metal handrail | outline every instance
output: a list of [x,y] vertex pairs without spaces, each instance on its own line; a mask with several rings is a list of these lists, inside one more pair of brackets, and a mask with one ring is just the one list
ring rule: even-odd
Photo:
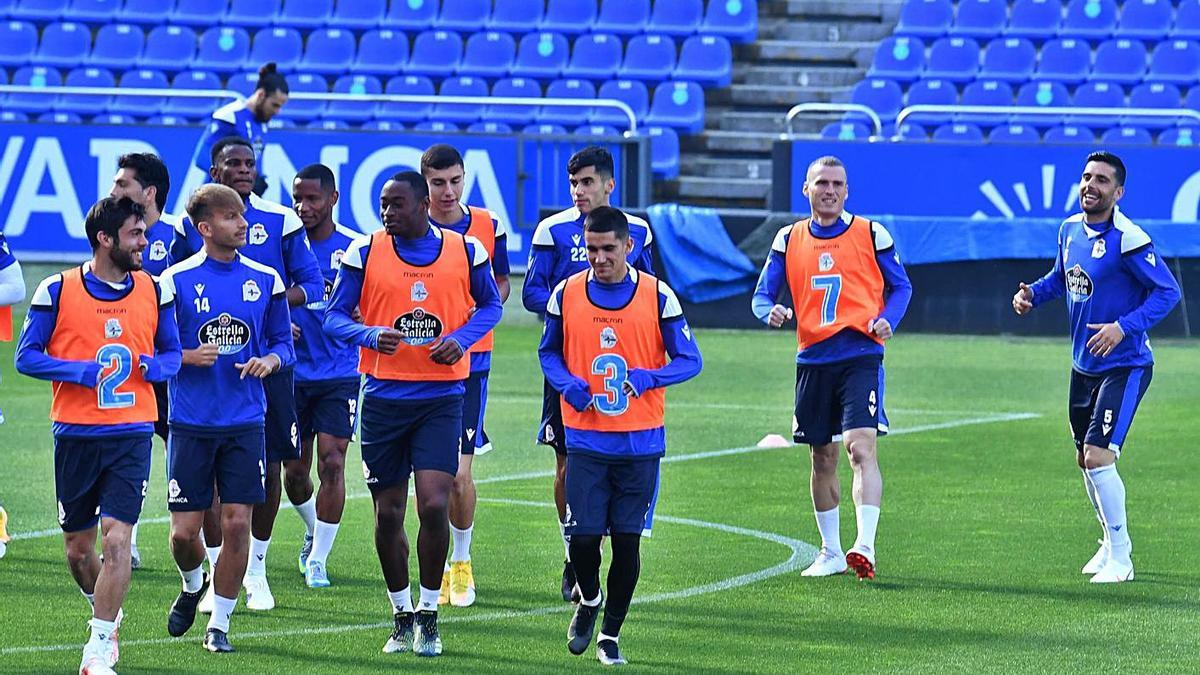
[[1060,106],[1055,107],[1025,106],[950,105],[941,104],[919,104],[903,108],[896,116],[896,129],[900,127],[907,118],[914,114],[924,113],[993,115],[1000,114],[1061,116],[1098,116],[1178,118],[1185,117],[1200,121],[1200,111],[1186,108],[1170,109],[1104,107],[1082,107]]
[[810,102],[794,105],[788,112],[785,118],[785,132],[782,136],[785,140],[794,135],[792,128],[792,120],[801,114],[813,112],[858,112],[867,116],[871,121],[875,129],[875,136],[882,135],[882,123],[880,118],[874,110],[862,104],[846,103],[822,103]]
[[66,86],[49,86],[41,87],[26,85],[0,85],[0,93],[24,93],[108,96],[117,95],[142,96],[160,96],[188,98],[231,98],[237,101],[244,101],[245,97],[239,92],[222,89],[183,89],[116,87]]

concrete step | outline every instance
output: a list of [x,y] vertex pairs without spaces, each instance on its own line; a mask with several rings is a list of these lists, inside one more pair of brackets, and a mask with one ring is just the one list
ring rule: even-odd
[[686,152],[737,153],[744,155],[751,153],[769,157],[774,143],[780,136],[779,132],[773,133],[730,131],[707,131],[698,137],[688,137],[682,141],[682,149]]
[[769,179],[730,178],[715,178],[681,175],[678,180],[678,197],[682,200],[702,198],[729,200],[752,200],[764,202],[769,198],[771,183]]
[[706,115],[706,122],[707,128],[714,130],[765,133],[779,133],[783,130],[784,112],[780,111],[762,112],[723,108],[721,109],[709,109]]
[[855,67],[865,69],[870,65],[877,43],[869,41],[837,42],[813,41],[763,40],[746,47],[749,58],[765,61],[798,62],[835,66]]
[[835,42],[850,41],[878,41],[891,34],[893,26],[880,22],[870,21],[801,20],[795,17],[760,19],[758,40],[823,41]]
[[734,81],[739,84],[785,86],[809,86],[832,87],[851,86],[863,78],[863,71],[858,68],[839,66],[824,67],[816,66],[802,66],[762,65],[750,63],[742,63],[734,66],[733,73]]
[[760,180],[771,176],[771,162],[769,158],[723,157],[706,156],[700,155],[683,158],[680,171],[687,176],[710,178],[731,178]]
[[827,17],[877,19],[894,22],[898,16],[903,0],[759,0],[760,22],[763,17],[779,17],[783,16],[798,17]]
[[801,102],[848,102],[852,87],[785,86],[753,85],[739,85],[731,86],[728,92],[728,101],[734,104],[782,106],[786,108]]

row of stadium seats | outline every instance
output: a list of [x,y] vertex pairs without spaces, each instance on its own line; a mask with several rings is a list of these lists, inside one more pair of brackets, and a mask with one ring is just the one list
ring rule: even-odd
[[589,0],[391,0],[298,0],[0,0],[0,17],[47,22],[61,19],[101,23],[116,21],[153,25],[168,23],[196,26],[226,25],[244,27],[280,26],[309,29],[327,26],[349,29],[385,28],[414,31],[436,29],[469,32],[489,30],[512,32],[549,31],[575,35],[592,31],[624,35],[651,33],[685,37],[694,33],[723,36],[741,42],[753,41],[757,31],[757,4],[752,0],[709,0],[706,12],[703,0]]
[[887,38],[879,44],[869,76],[909,81],[923,77],[965,82],[978,78],[996,79],[1017,83],[1035,79],[1075,84],[1087,80],[1102,80],[1121,83],[1147,81],[1189,84],[1200,82],[1200,42],[1185,40],[1163,41],[1150,50],[1139,40],[1117,39],[1102,42],[1094,51],[1086,41],[1070,38],[1050,40],[1039,49],[1026,38],[1000,38],[990,41],[982,49],[976,39],[959,37],[937,39],[927,51],[922,39],[902,36]]
[[575,37],[573,49],[564,34],[547,32],[526,34],[519,42],[506,32],[477,32],[465,39],[453,31],[433,30],[417,34],[411,47],[406,33],[388,29],[370,31],[357,40],[351,31],[336,28],[313,31],[305,41],[295,28],[263,28],[252,37],[241,27],[213,27],[199,36],[187,26],[158,26],[145,35],[139,27],[127,24],[112,24],[101,27],[94,37],[86,25],[72,21],[46,25],[39,40],[33,24],[13,20],[0,25],[0,66],[40,65],[69,68],[82,65],[121,69],[145,67],[175,72],[191,68],[228,73],[243,69],[246,63],[276,62],[282,72],[297,70],[327,74],[356,73],[390,75],[401,73],[439,77],[462,74],[493,78],[509,75],[550,80],[559,76],[603,80],[618,77],[644,80],[689,79],[707,86],[728,87],[732,73],[732,48],[726,37],[706,35],[686,37],[679,51],[672,37],[661,35],[636,35],[625,44],[620,37],[607,33],[591,33]]
[[[1032,144],[1043,143],[1093,145],[1098,141],[1104,145],[1150,145],[1191,147],[1200,142],[1200,127],[1178,127],[1166,129],[1154,137],[1148,129],[1132,127],[1113,127],[1097,136],[1090,128],[1077,125],[1063,125],[1050,128],[1044,134],[1034,127],[1023,124],[1006,124],[994,127],[986,134],[983,126],[964,122],[945,123],[934,128],[931,135],[925,126],[906,122],[900,126],[897,136],[902,140],[977,143],[984,142]],[[833,140],[867,140],[872,131],[867,125],[857,122],[835,122],[826,126],[821,133],[822,137]]]
[[899,23],[894,33],[899,35],[934,38],[944,35],[978,38],[992,38],[1000,35],[1044,40],[1058,36],[1097,40],[1112,36],[1154,41],[1170,37],[1193,39],[1200,38],[1200,0],[1125,0],[1120,4],[1114,0],[1071,0],[1065,4],[1060,0],[1014,0],[1011,4],[1005,0],[917,0],[908,0],[901,10]]

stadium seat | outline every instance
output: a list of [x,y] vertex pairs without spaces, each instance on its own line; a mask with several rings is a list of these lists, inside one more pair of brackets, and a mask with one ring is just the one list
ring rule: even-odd
[[1077,84],[1087,79],[1091,67],[1092,51],[1090,46],[1086,41],[1069,38],[1050,40],[1041,47],[1038,66],[1034,76],[1038,80],[1062,82],[1071,85]]
[[[63,77],[57,69],[41,66],[27,66],[15,71],[12,80],[13,85],[37,87],[57,87],[63,85]],[[57,105],[58,99],[57,95],[30,93],[12,93],[2,100],[1,109],[35,113],[50,109]]]
[[1103,145],[1149,145],[1153,143],[1153,138],[1151,134],[1147,129],[1140,127],[1122,127],[1109,129],[1101,136],[1100,143]]
[[929,140],[929,135],[927,130],[921,125],[906,120],[895,131],[895,137],[902,141],[909,142],[925,142]]
[[431,120],[419,123],[414,126],[413,130],[417,131],[438,133],[453,132],[459,131],[459,127],[455,124],[441,121],[435,121]]
[[1200,139],[1200,135],[1194,127],[1177,127],[1168,129],[1159,134],[1156,144],[1164,146],[1194,147]]
[[360,127],[364,130],[385,131],[401,131],[405,128],[403,124],[393,121],[376,119],[365,123]]
[[518,0],[496,0],[487,24],[489,30],[517,33],[527,32],[540,24],[545,12],[545,3],[540,1]]
[[957,36],[966,37],[982,40],[989,40],[1000,35],[1003,31],[1007,22],[1008,0],[959,0],[954,24],[949,30],[949,34]]
[[[636,119],[643,119],[649,113],[649,93],[645,84],[635,80],[611,80],[601,85],[597,94],[597,98],[619,100],[627,104],[632,110]],[[602,107],[596,107],[593,112],[592,119],[593,124],[611,125],[623,130],[628,128],[629,121],[626,115],[618,109]]]
[[678,37],[685,37],[697,33],[702,23],[704,15],[704,7],[703,0],[674,0],[667,2],[654,2],[649,21],[645,29],[646,32],[668,35]]
[[660,81],[669,77],[676,65],[675,41],[665,37],[656,35],[639,35],[629,40],[626,46],[626,51],[623,63],[617,75],[622,79],[634,79],[650,81]]
[[[543,124],[555,124],[573,128],[586,123],[591,119],[594,109],[590,107],[572,107],[546,106],[539,109],[537,121]],[[547,87],[544,98],[575,99],[595,99],[597,94],[594,86],[589,80],[575,79],[564,79],[551,82]]]
[[992,40],[987,46],[983,54],[983,63],[979,74],[981,78],[994,79],[1016,83],[1022,83],[1029,80],[1033,73],[1037,63],[1038,51],[1028,39],[1008,37]]
[[[963,90],[960,101],[962,105],[1011,107],[1014,103],[1015,95],[1011,84],[994,80],[978,80],[968,84]],[[985,126],[992,126],[1005,123],[1009,120],[1007,114],[972,114],[956,117],[960,121],[968,121]]]
[[[88,63],[95,66],[113,69],[129,69],[136,65],[143,52],[146,38],[141,28],[127,24],[106,24],[98,30],[92,45]],[[189,61],[192,54],[188,54]]]
[[297,126],[296,121],[278,116],[274,116],[268,123],[268,129],[285,129],[294,128]]
[[1050,128],[1043,136],[1043,142],[1050,144],[1075,145],[1091,145],[1095,143],[1095,135],[1092,130],[1084,126],[1068,124]]
[[353,34],[348,30],[340,28],[329,28],[309,32],[303,56],[297,66],[299,70],[331,75],[341,74],[350,69],[355,60],[357,45]]
[[467,39],[463,57],[458,69],[459,74],[472,75],[489,78],[498,78],[507,75],[511,69],[516,56],[516,42],[510,34],[495,31],[475,32]]
[[254,71],[245,71],[233,75],[228,78],[226,82],[226,89],[242,94],[244,97],[248,97],[255,91],[259,77],[258,73]]
[[[542,89],[536,80],[525,78],[508,78],[497,81],[492,87],[491,96],[498,97],[517,98],[529,100],[542,98]],[[534,106],[508,105],[490,105],[486,117],[492,120],[517,125],[531,124],[537,117],[538,108]]]
[[106,23],[114,20],[122,6],[122,0],[72,0],[62,16],[74,21],[84,22]]
[[[182,117],[206,117],[225,102],[218,98],[187,98],[169,97],[162,109],[163,114],[170,114]],[[172,81],[171,88],[176,89],[207,89],[218,90],[224,88],[219,78],[213,73],[206,71],[185,71],[176,75]]]
[[[597,0],[548,0],[544,16],[537,30],[575,35],[588,32],[592,30],[597,17]],[[529,0],[518,0],[525,2]]]
[[330,131],[339,130],[344,130],[349,128],[348,123],[344,120],[333,118],[322,118],[324,119],[314,120],[305,125],[307,129],[326,130]]
[[902,35],[936,39],[946,34],[950,28],[954,17],[954,9],[950,0],[909,0],[902,5],[900,12],[899,21],[894,31],[895,35]]
[[1117,39],[1103,42],[1096,49],[1091,78],[1124,84],[1132,84],[1140,82],[1146,69],[1147,52],[1143,43],[1135,40]]
[[[911,85],[906,94],[905,105],[909,106],[918,105],[954,105],[958,103],[958,92],[954,84],[944,80],[919,80]],[[951,121],[951,116],[947,113],[915,113],[905,118],[919,124],[935,126]]]
[[932,45],[924,76],[925,78],[943,79],[958,83],[968,82],[974,79],[979,70],[980,48],[977,42],[970,38],[949,37],[939,39]]
[[749,43],[756,39],[758,31],[758,21],[757,2],[750,0],[709,0],[703,21],[698,32],[707,35],[719,35],[737,43]]
[[90,30],[83,24],[74,22],[62,22],[48,25],[43,30],[38,49],[31,62],[54,67],[69,68],[83,64],[90,52],[92,38]]
[[[446,104],[440,103],[436,106],[431,118],[461,125],[467,125],[483,117],[485,108],[484,104]],[[486,81],[482,77],[460,76],[446,79],[442,82],[439,91],[439,96],[462,96],[485,97],[489,94]]]
[[84,121],[80,114],[66,112],[46,112],[38,116],[37,122],[47,124],[80,124]]
[[1113,35],[1116,28],[1118,11],[1116,0],[1071,0],[1066,9],[1066,14],[1059,31],[1060,36],[1090,39],[1105,39]]
[[1145,79],[1149,81],[1173,83],[1183,85],[1193,84],[1200,80],[1200,44],[1186,40],[1171,40],[1158,43],[1152,54],[1149,70]]
[[974,124],[957,122],[939,126],[934,131],[932,137],[933,141],[942,142],[980,143],[984,141],[984,134],[981,128]]
[[287,77],[290,93],[289,101],[283,108],[280,113],[283,118],[298,121],[306,121],[321,117],[324,114],[327,102],[323,100],[297,100],[294,96],[298,93],[328,93],[329,89],[327,80],[321,75],[309,73],[303,73],[296,75],[291,75]]
[[847,141],[862,140],[867,140],[870,138],[872,131],[867,125],[861,122],[847,121],[842,121],[838,122],[832,122],[824,126],[820,132],[821,138],[829,140]]
[[1041,136],[1033,127],[1021,124],[1008,124],[998,126],[991,130],[988,136],[988,141],[994,143],[1031,144],[1037,144],[1041,142]]
[[513,130],[511,126],[507,124],[499,122],[488,121],[486,122],[478,122],[471,125],[465,130],[469,133],[478,134],[511,134]]
[[457,69],[462,57],[463,41],[458,33],[440,30],[423,32],[417,36],[413,43],[410,59],[405,69],[407,73],[442,78],[451,76]]
[[387,0],[338,0],[328,21],[329,26],[352,30],[365,30],[372,29],[380,25],[386,14],[388,5]]
[[19,21],[9,21],[0,25],[0,65],[9,66],[19,66],[28,63],[37,50],[38,40],[38,34],[36,28],[30,23]]
[[439,10],[439,0],[391,0],[388,11],[380,25],[394,30],[402,30],[414,32],[427,30],[433,26]]
[[[149,117],[162,111],[165,95],[151,96],[115,96],[108,108],[108,112],[141,117]],[[123,89],[132,88],[158,89],[167,90],[170,86],[167,76],[163,72],[149,69],[140,69],[124,73],[119,79],[119,87]]]
[[185,26],[159,26],[152,29],[147,36],[146,45],[138,62],[138,66],[164,70],[169,72],[186,68],[194,63],[198,40],[195,30]]
[[675,130],[669,127],[651,126],[644,130],[645,135],[650,138],[651,152],[651,166],[654,176],[660,179],[669,180],[678,176],[680,168],[680,144],[678,136]]
[[577,135],[581,135],[601,137],[621,136],[621,132],[614,127],[606,125],[587,124],[576,128],[571,133]]
[[1171,39],[1186,39],[1195,40],[1200,39],[1200,0],[1180,0],[1176,10],[1174,27],[1170,33]]
[[578,37],[573,45],[571,58],[565,73],[573,77],[597,80],[607,80],[615,77],[621,65],[623,48],[621,40],[615,36],[603,33],[593,33]]
[[0,110],[0,122],[11,123],[21,123],[30,121],[28,115],[22,112],[7,110]]
[[1200,111],[1200,85],[1190,87],[1185,96],[1183,106],[1190,109]]
[[221,23],[228,25],[235,25],[247,28],[260,28],[271,25],[280,16],[282,0],[230,0],[230,6]]
[[351,68],[352,71],[365,74],[390,75],[404,69],[409,56],[409,42],[404,32],[387,29],[369,31],[361,37],[356,58]]
[[[1178,86],[1170,83],[1156,82],[1146,82],[1135,87],[1131,90],[1128,104],[1130,108],[1140,108],[1170,110],[1180,109],[1182,102],[1182,94]],[[1182,118],[1129,116],[1122,121],[1124,125],[1145,127],[1152,129],[1159,129],[1175,126]]]
[[63,17],[68,5],[68,0],[18,0],[17,4],[8,11],[9,18],[16,19],[43,22],[55,21]]
[[[342,119],[353,122],[364,122],[377,116],[379,104],[377,101],[330,101],[327,105],[325,112],[325,117]],[[334,84],[332,92],[342,94],[380,94],[383,90],[382,84],[377,77],[370,75],[360,75],[342,75]]]
[[182,126],[192,124],[192,120],[174,115],[157,115],[146,120],[145,124],[151,125],[168,126]]
[[593,31],[610,33],[626,36],[636,35],[644,32],[648,29],[651,13],[651,0],[600,0],[600,8],[598,16],[593,26]]
[[213,26],[219,23],[226,13],[230,0],[178,0],[168,20],[172,23],[194,26]]
[[520,41],[516,59],[511,72],[513,76],[540,79],[554,79],[561,75],[568,62],[570,52],[566,38],[562,34],[543,32],[526,34]]
[[[1056,82],[1029,82],[1021,87],[1017,93],[1016,105],[1026,107],[1053,108],[1065,107],[1071,105],[1071,97],[1064,84]],[[1063,123],[1061,116],[1049,115],[1014,114],[1011,120],[1012,123],[1026,124],[1041,129]]]
[[[1109,108],[1122,108],[1126,106],[1125,93],[1120,85],[1113,83],[1101,81],[1088,81],[1076,89],[1073,101],[1074,107]],[[1072,117],[1067,120],[1069,124],[1086,126],[1095,129],[1104,129],[1119,124],[1119,118],[1114,116],[1081,115]]]
[[1056,37],[1062,18],[1062,0],[1016,0],[1011,4],[1009,22],[1004,34],[1013,37],[1022,37],[1040,41]]
[[196,68],[216,71],[220,73],[227,73],[245,67],[250,51],[250,38],[244,29],[233,27],[215,27],[207,30],[200,36],[198,52],[191,65]]
[[309,30],[320,28],[328,22],[332,15],[335,0],[284,0],[283,7],[275,21],[277,25]]
[[[55,106],[56,111],[92,116],[105,112],[112,105],[111,96],[79,95],[62,95]],[[111,88],[116,86],[116,81],[112,73],[106,69],[88,67],[74,69],[67,75],[64,81],[64,86],[85,87],[104,87]]]
[[435,21],[434,25],[437,29],[458,31],[467,34],[482,30],[486,24],[492,8],[492,0],[450,0],[442,4],[441,10]]
[[303,41],[298,31],[292,28],[278,27],[261,29],[254,35],[249,60],[250,64],[260,64],[274,61],[281,72],[286,72],[294,70],[298,64],[303,54]]
[[693,82],[666,81],[658,85],[653,95],[649,113],[645,120],[648,124],[666,126],[692,134],[698,133],[703,129],[705,108],[703,91],[699,85]]
[[[380,105],[378,118],[410,123],[420,122],[430,116],[433,108],[432,103],[412,103],[386,102]],[[434,85],[430,79],[422,76],[408,75],[392,77],[387,83],[384,93],[399,95],[422,95],[431,96],[435,94]]]
[[[902,107],[903,95],[899,84],[891,80],[879,79],[865,79],[856,84],[852,90],[850,102],[867,106],[876,112],[885,122],[893,120]],[[862,116],[851,113],[846,117],[847,121],[862,121]]]
[[1118,37],[1156,41],[1166,38],[1171,29],[1175,12],[1170,0],[1126,0],[1122,6],[1119,23],[1115,33]]
[[125,23],[144,24],[158,26],[166,23],[174,8],[174,3],[161,0],[126,0],[114,19]]
[[925,63],[925,45],[918,37],[894,36],[883,39],[876,48],[872,65],[867,73],[867,77],[887,78],[903,82],[910,82],[919,78]]
[[732,78],[732,48],[728,40],[719,36],[696,35],[687,38],[683,43],[677,65],[672,75],[673,79],[694,81],[705,87],[723,88],[730,86]]
[[556,135],[568,135],[567,129],[561,125],[545,124],[531,124],[524,127],[521,131],[522,134],[547,136]]

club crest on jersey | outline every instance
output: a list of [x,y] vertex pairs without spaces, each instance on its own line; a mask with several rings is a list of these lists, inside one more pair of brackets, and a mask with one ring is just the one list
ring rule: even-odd
[[402,315],[395,320],[393,327],[404,335],[401,341],[412,346],[422,346],[433,342],[440,338],[444,329],[444,325],[440,318],[419,307]]
[[428,298],[429,293],[423,281],[417,281],[412,284],[410,295],[411,300],[415,302],[423,302]]
[[1077,300],[1083,300],[1089,298],[1093,291],[1094,285],[1092,280],[1083,268],[1077,263],[1065,273],[1067,291]]
[[603,328],[600,334],[600,344],[602,349],[612,349],[616,347],[618,340],[615,330],[610,326]]
[[157,261],[165,259],[167,256],[167,249],[165,244],[162,240],[157,240],[151,244],[149,254],[149,259],[153,261]]
[[245,281],[242,287],[242,299],[246,302],[255,302],[261,297],[262,293],[257,283],[252,279]]
[[832,256],[829,252],[825,252],[820,255],[818,262],[819,269],[822,273],[831,270],[835,264]]
[[104,331],[106,339],[113,339],[121,337],[123,333],[123,329],[118,319],[116,318],[111,318],[105,321]]
[[345,249],[338,249],[331,254],[330,261],[330,267],[337,270],[340,266],[345,253]]
[[268,239],[268,234],[264,225],[260,223],[256,223],[249,228],[247,238],[249,244],[254,245],[263,245]]
[[218,348],[218,355],[228,355],[235,354],[243,350],[249,344],[251,332],[249,325],[227,313],[222,313],[217,317],[208,321],[201,326],[198,332],[198,340],[200,344],[215,344]]
[[1104,239],[1097,239],[1094,243],[1092,251],[1092,257],[1098,259],[1103,257],[1106,252],[1106,247]]

